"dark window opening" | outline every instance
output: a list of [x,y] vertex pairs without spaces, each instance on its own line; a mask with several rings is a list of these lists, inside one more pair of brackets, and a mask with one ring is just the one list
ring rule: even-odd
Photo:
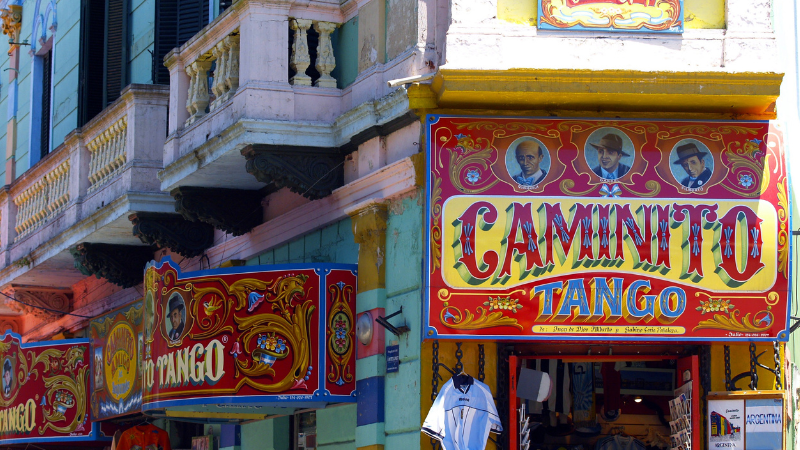
[[164,64],[164,57],[173,49],[182,45],[196,34],[208,23],[209,9],[208,0],[156,0],[155,34],[153,58],[153,83],[169,85],[169,72]]
[[48,154],[50,150],[50,115],[51,93],[52,85],[51,81],[52,63],[52,49],[45,54],[40,56],[42,59],[42,79],[41,112],[40,145],[40,159]]

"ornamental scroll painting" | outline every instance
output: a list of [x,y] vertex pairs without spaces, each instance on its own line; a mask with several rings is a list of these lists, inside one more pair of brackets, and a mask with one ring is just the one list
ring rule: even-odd
[[683,0],[539,0],[538,11],[538,25],[539,29],[556,30],[645,32],[650,33],[683,33]]
[[705,122],[452,117],[427,116],[428,143],[426,337],[466,337],[523,340],[550,339],[770,341],[787,339],[790,263],[790,213],[782,133],[778,125],[768,122]]
[[202,405],[237,404],[296,407],[302,406],[315,407],[331,402],[354,402],[355,380],[354,315],[355,311],[356,266],[339,264],[298,264],[221,269],[182,274],[177,264],[166,258],[160,262],[148,264],[145,274],[144,323],[144,378],[143,401],[145,410],[185,405]]
[[141,411],[142,394],[141,389],[141,354],[143,346],[143,301],[139,301],[91,321],[89,329],[93,343],[92,362],[92,386],[91,403],[93,420],[102,420],[125,415]]
[[0,398],[0,444],[31,443],[37,444],[95,440],[97,433],[89,419],[89,409],[87,404],[90,372],[90,343],[88,339],[21,344],[20,336],[11,332],[7,332],[0,340],[0,359],[2,366]]

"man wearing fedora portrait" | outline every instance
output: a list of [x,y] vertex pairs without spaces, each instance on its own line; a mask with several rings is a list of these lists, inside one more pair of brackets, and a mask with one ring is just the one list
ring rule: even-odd
[[680,183],[687,188],[699,188],[706,184],[710,178],[712,174],[711,170],[707,169],[704,157],[708,154],[702,151],[692,142],[679,146],[676,150],[678,158],[673,164],[680,165],[687,175]]
[[623,142],[621,137],[613,133],[609,133],[602,137],[598,144],[589,143],[597,150],[599,165],[592,169],[595,174],[604,179],[613,180],[617,179],[625,175],[630,169],[630,167],[620,162],[622,157],[627,157],[631,156],[623,151]]
[[169,339],[176,342],[181,336],[184,329],[184,323],[183,316],[184,304],[181,298],[176,295],[169,300],[169,313],[168,318],[172,327],[172,328],[168,335]]

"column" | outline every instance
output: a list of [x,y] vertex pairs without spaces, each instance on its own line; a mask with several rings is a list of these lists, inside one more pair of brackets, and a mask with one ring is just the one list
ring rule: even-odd
[[385,266],[386,234],[388,213],[386,203],[370,202],[347,213],[351,216],[355,242],[359,244],[357,315],[369,314],[372,319],[373,331],[372,341],[367,345],[357,342],[356,367],[356,384],[358,393],[356,439],[356,447],[360,450],[382,450],[385,443],[385,427],[384,423],[385,411],[385,331],[374,319],[379,315],[385,315],[386,294],[385,285]]

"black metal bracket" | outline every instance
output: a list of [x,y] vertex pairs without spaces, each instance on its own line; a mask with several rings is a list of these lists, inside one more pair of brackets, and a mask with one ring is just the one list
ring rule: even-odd
[[396,336],[400,337],[399,336],[410,331],[410,328],[404,324],[397,327],[389,323],[388,320],[389,319],[401,313],[402,313],[402,305],[399,310],[385,317],[379,316],[375,319],[376,322],[388,330]]
[[790,316],[791,319],[795,321],[791,326],[790,329],[790,334],[792,334],[796,329],[800,328],[800,317],[794,316]]
[[[749,377],[751,377],[751,373],[749,372],[743,372],[739,374],[732,378],[731,383],[732,387],[731,391],[738,391],[743,390],[736,387],[736,383],[740,380]],[[771,373],[777,377],[777,374],[775,369],[767,366],[759,362],[758,359],[767,351],[763,351],[756,356],[756,366],[761,368]]]

